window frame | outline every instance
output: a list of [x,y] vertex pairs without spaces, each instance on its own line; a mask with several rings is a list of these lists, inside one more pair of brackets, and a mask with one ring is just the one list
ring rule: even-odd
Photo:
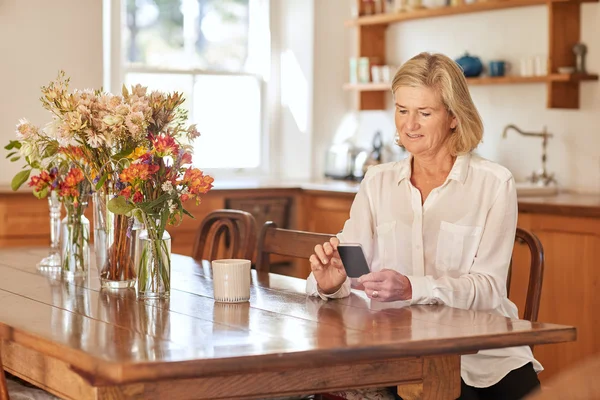
[[[271,136],[269,112],[269,98],[268,77],[259,73],[222,71],[193,68],[183,68],[179,69],[139,66],[127,66],[124,49],[122,45],[122,28],[121,21],[124,14],[125,0],[103,0],[103,89],[113,93],[120,93],[127,73],[177,74],[190,75],[194,83],[197,76],[208,75],[239,76],[249,76],[257,79],[260,95],[260,116],[259,120],[260,144],[260,164],[254,168],[203,168],[204,172],[220,178],[234,179],[236,178],[265,177],[269,176],[272,164],[272,157],[270,144],[272,140]],[[271,64],[272,43],[269,43],[269,59],[263,62]],[[261,0],[266,2],[267,6],[265,12],[270,13],[270,0]],[[189,109],[193,109],[193,98],[191,98],[192,105]]]

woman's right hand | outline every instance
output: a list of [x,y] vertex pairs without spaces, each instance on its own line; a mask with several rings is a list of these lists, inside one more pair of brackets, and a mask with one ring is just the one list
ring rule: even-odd
[[347,276],[337,249],[339,242],[338,237],[332,237],[329,242],[326,242],[322,245],[316,245],[314,249],[314,254],[310,256],[309,260],[311,265],[311,269],[316,280],[319,288],[324,294],[331,294],[337,292],[346,280]]

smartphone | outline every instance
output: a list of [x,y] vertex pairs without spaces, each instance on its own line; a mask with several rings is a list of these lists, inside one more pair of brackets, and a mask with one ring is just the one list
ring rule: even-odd
[[338,244],[338,251],[345,270],[348,277],[357,278],[363,275],[370,273],[370,269],[365,256],[361,244],[346,243],[342,244]]

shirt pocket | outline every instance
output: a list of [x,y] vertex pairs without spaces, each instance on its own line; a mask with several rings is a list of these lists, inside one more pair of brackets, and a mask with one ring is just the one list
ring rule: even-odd
[[396,245],[396,221],[392,221],[380,224],[376,227],[377,237],[377,245],[380,261],[380,269],[392,269],[395,263]]
[[438,238],[436,254],[436,269],[443,271],[450,271],[465,270],[470,267],[477,251],[480,236],[482,232],[482,228],[478,226],[468,226],[453,224],[442,220],[440,226],[440,230]]

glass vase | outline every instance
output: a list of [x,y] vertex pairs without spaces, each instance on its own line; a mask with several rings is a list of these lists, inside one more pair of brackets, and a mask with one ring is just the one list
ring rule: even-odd
[[133,218],[115,214],[109,211],[107,207],[108,202],[114,197],[113,192],[102,190],[94,193],[93,202],[94,246],[96,265],[99,272],[102,288],[120,289],[134,287],[136,282],[135,260],[136,242],[132,236],[131,231],[133,223]]
[[37,265],[38,269],[42,271],[60,271],[61,266],[60,243],[60,221],[62,204],[59,199],[57,192],[53,189],[48,197],[49,212],[50,218],[50,248],[48,256],[44,257]]
[[137,274],[138,274],[138,298],[143,299],[161,299],[168,298],[170,294],[171,254],[171,237],[165,229],[160,236],[158,227],[160,223],[149,223],[145,220],[145,229],[141,232],[139,237],[140,245],[140,255]]
[[87,207],[87,195],[81,195],[78,202],[74,202],[69,200],[65,200],[65,207],[67,214],[61,223],[62,229],[61,240],[61,249],[62,269],[63,275],[68,277],[85,276],[89,270],[90,254],[89,242],[90,234],[89,220],[85,217],[84,212]]

